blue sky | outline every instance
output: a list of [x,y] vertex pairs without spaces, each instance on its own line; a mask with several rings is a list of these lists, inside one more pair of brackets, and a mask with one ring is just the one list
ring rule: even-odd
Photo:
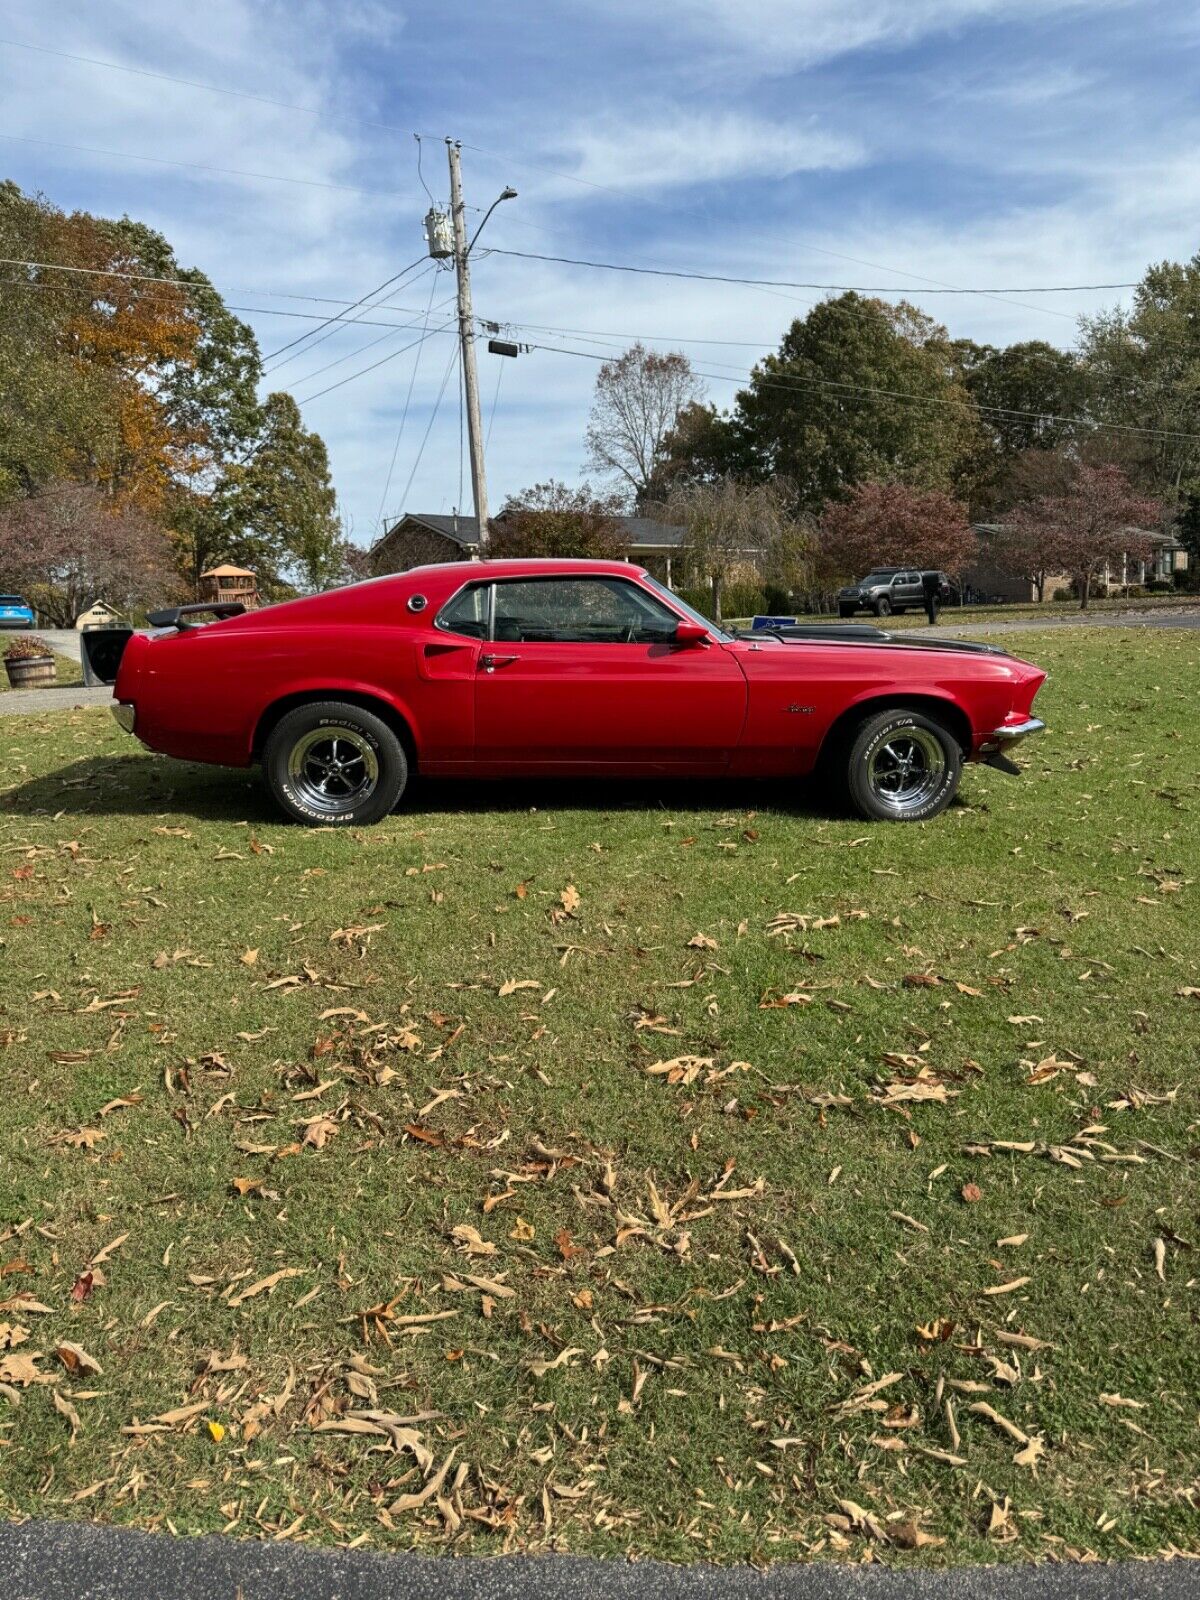
[[[441,6],[381,0],[63,0],[48,7],[0,5],[0,157],[4,173],[64,206],[138,217],[157,227],[237,305],[317,312],[356,298],[422,254],[426,195],[418,180],[414,130],[424,134],[424,178],[440,201],[447,191],[444,134],[461,138],[467,202],[485,208],[507,181],[521,192],[490,220],[483,243],[503,249],[901,291],[961,334],[994,341],[1033,337],[1071,344],[1077,315],[1124,298],[1119,292],[958,298],[934,287],[1134,281],[1150,260],[1189,257],[1200,247],[1200,17],[1192,0],[670,0],[546,0],[502,7],[476,0]],[[722,404],[754,361],[819,295],[604,273],[489,253],[475,263],[475,310],[538,342],[613,354],[637,334],[687,350]],[[342,508],[360,543],[375,535],[379,511],[470,509],[469,472],[461,474],[457,372],[434,409],[455,345],[446,331],[409,350],[304,406],[306,420],[326,437]],[[492,500],[547,477],[579,478],[595,361],[538,350],[511,361],[480,354]],[[269,381],[301,399],[401,349],[416,333],[360,325],[278,358]],[[451,275],[424,271],[399,284],[373,319],[442,323],[453,311]],[[247,315],[268,353],[313,325],[265,311]],[[137,75],[20,48],[20,43],[123,64]],[[167,82],[144,72],[187,78],[262,100]]]

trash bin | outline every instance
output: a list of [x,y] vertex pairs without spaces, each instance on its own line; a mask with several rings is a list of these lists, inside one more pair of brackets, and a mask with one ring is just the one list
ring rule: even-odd
[[127,626],[87,628],[80,635],[81,661],[85,685],[90,687],[110,685],[115,682],[121,657],[135,630]]

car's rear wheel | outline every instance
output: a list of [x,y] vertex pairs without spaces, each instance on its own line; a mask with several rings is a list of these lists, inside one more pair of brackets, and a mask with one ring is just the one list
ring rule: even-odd
[[962,750],[952,733],[936,720],[917,712],[896,708],[871,717],[863,723],[850,743],[846,783],[850,798],[859,813],[868,819],[913,822],[927,820],[939,814],[953,799],[961,776]]
[[893,609],[890,600],[886,597],[881,597],[875,602],[874,607],[875,614],[879,617],[884,617],[890,615]]
[[344,827],[366,825],[379,821],[393,810],[408,783],[408,760],[397,734],[381,718],[355,705],[330,701],[301,705],[281,718],[266,740],[262,763],[265,780],[278,805],[294,820],[316,826]]

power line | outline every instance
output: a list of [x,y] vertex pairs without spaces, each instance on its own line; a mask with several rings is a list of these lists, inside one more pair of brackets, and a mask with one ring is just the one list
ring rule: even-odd
[[383,357],[378,360],[317,392],[302,399],[298,399],[298,403],[306,405],[370,372],[389,361],[393,360],[436,334],[448,331],[453,317],[438,327],[428,331],[418,339]]
[[[358,356],[394,336],[395,332],[408,330],[420,326],[427,331],[429,319],[428,313],[423,320],[419,317],[412,322],[391,325],[388,331],[315,369],[292,381],[291,387],[301,387],[316,377]],[[440,302],[436,309],[440,310],[454,299],[452,295],[446,300]],[[431,298],[436,286],[436,277],[431,284]],[[364,322],[356,325],[365,326],[370,325]]]
[[498,364],[496,384],[491,405],[485,439],[485,453],[490,444],[490,439],[497,406],[501,383],[506,363],[502,359]]
[[[417,375],[425,346],[424,340],[417,347],[416,353],[403,408],[376,519],[377,526],[382,527],[383,514],[404,430]],[[425,315],[425,330],[427,333],[432,307],[433,295],[437,279],[431,282],[429,303]]]
[[219,166],[159,157],[132,152],[0,132],[0,139],[47,148],[104,156],[121,160],[133,160],[161,166],[193,170],[211,174],[261,180],[368,196],[393,198],[405,192],[398,190],[380,190],[319,180],[245,169],[232,169]]
[[[1049,412],[982,405],[969,396],[962,399],[919,395],[909,392],[847,383],[839,380],[815,378],[795,378],[785,383],[763,379],[756,380],[757,387],[788,392],[813,388],[838,390],[847,395],[879,397],[935,406],[965,408],[991,415],[1056,422],[1129,434],[1200,443],[1200,434],[1104,422],[1092,418],[1061,415]],[[577,350],[562,346],[531,344],[529,348],[575,356],[594,361],[605,361],[607,357],[592,351]],[[711,372],[695,369],[698,376],[721,382],[744,383],[751,381],[752,375]]]
[[452,369],[461,357],[460,345],[456,344],[446,368],[438,394],[425,432],[401,499],[401,506],[405,505],[441,404]]
[[[337,122],[344,122],[391,133],[411,133],[420,141],[422,135],[389,123],[324,109],[305,106],[271,97],[116,62],[0,37],[1,44],[123,73],[181,85]],[[629,198],[626,190],[567,173],[527,158],[517,159],[465,142],[462,147],[488,160],[540,172],[587,189],[610,194],[625,201]],[[999,293],[991,290],[960,290],[900,269],[885,266],[805,241],[805,249],[827,258],[888,271],[942,291],[987,294]],[[681,207],[683,213],[699,217],[708,225],[712,218],[695,208]],[[1134,284],[1079,286],[1079,288],[1131,288]],[[1056,285],[1053,290],[999,291],[1004,292],[1061,292]],[[899,288],[871,292],[900,293]],[[1032,308],[1054,315],[1047,307]],[[737,280],[761,288],[751,280]]]
[[[248,314],[314,321],[324,328],[331,321],[342,326],[379,327],[390,329],[405,329],[418,325],[412,322],[404,323],[363,318],[339,317],[331,319],[319,313],[308,313],[271,307],[252,306],[222,301],[223,309]],[[0,287],[24,291],[45,291],[52,286],[45,284],[0,278]],[[391,309],[420,316],[420,308],[395,306],[385,302],[379,304],[378,309]],[[355,302],[336,302],[348,306]]]
[[[363,306],[414,270],[426,258],[422,255],[409,265],[351,303],[350,310]],[[317,328],[301,335],[264,356],[264,363],[274,361],[286,351],[306,340],[311,339],[313,343],[320,342],[313,337],[321,330]],[[323,327],[342,319],[330,316],[323,325]]]
[[[215,288],[205,275],[200,280],[183,276],[171,276],[132,272],[62,263],[0,257],[0,266],[10,265],[87,276],[107,277],[134,282],[144,282],[196,289]],[[277,290],[262,287],[230,286],[230,291],[348,307],[357,303],[332,297]],[[392,309],[407,311],[414,308],[394,307]],[[30,280],[30,287],[38,286]]]
[[[493,247],[487,253],[562,264],[567,264],[609,271],[755,287],[796,288],[823,292],[877,294],[904,294],[906,290],[896,287],[873,287],[723,275],[525,252]],[[958,288],[947,286],[921,287],[921,294],[958,294],[988,296],[1009,294],[1077,292],[1136,288],[1137,283],[1093,283],[1089,284],[1049,285],[1004,288]]]

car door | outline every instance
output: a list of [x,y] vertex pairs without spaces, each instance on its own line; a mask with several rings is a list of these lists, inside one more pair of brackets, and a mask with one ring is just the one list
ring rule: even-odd
[[489,638],[478,658],[475,695],[475,758],[480,768],[534,770],[721,771],[727,766],[744,723],[747,691],[744,672],[719,639],[683,645],[673,641],[679,616],[646,587],[617,573],[520,577],[497,581],[492,588]]

